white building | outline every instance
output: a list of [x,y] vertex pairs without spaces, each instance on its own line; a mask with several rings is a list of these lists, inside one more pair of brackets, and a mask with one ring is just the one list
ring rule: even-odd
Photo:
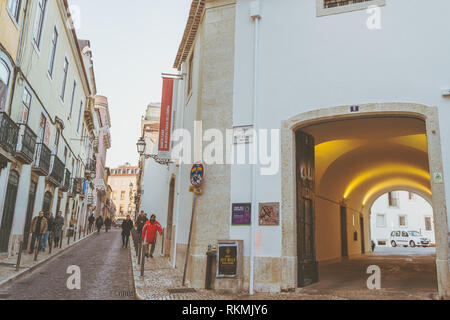
[[375,242],[377,246],[390,246],[390,235],[392,231],[399,231],[403,230],[410,231],[417,231],[431,240],[432,245],[435,243],[434,231],[433,210],[429,202],[417,195],[404,191],[392,192],[389,194],[385,194],[375,201],[371,210],[371,217],[370,221],[371,227],[371,239]]
[[[450,89],[450,45],[443,40],[443,30],[450,29],[450,1],[387,0],[345,1],[323,0],[260,0],[193,0],[188,22],[173,66],[181,72],[174,88],[175,128],[185,128],[196,141],[191,147],[192,161],[179,166],[171,165],[161,188],[167,192],[163,200],[169,203],[175,189],[174,213],[168,207],[167,216],[173,230],[171,256],[176,266],[182,268],[188,254],[187,283],[194,288],[204,287],[207,247],[223,240],[242,241],[240,274],[234,279],[218,279],[214,286],[255,291],[273,291],[290,290],[318,281],[318,264],[358,256],[370,251],[370,207],[382,194],[397,190],[406,190],[417,194],[432,202],[436,242],[436,260],[440,296],[450,296],[448,277],[448,213],[445,205],[450,199],[450,189],[444,183],[450,176],[450,127],[446,124],[450,116],[450,101],[445,89]],[[204,157],[211,149],[211,140],[222,141],[228,130],[237,130],[242,128],[275,130],[272,142],[267,143],[271,162],[256,165],[220,164]],[[194,213],[194,227],[190,240],[189,235],[192,207],[189,176],[193,161],[203,161],[206,166],[206,177]],[[232,224],[232,205],[251,202],[253,224]],[[260,207],[279,208],[279,220],[271,225],[259,225],[258,214]],[[243,138],[243,144],[226,143],[219,153],[225,155],[230,148],[237,152],[254,146]],[[202,121],[202,128],[195,126],[195,121]],[[268,174],[260,169],[276,169]],[[370,5],[378,5],[368,11]]]

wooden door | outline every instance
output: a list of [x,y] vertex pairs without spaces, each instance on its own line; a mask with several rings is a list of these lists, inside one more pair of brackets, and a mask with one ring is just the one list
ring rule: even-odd
[[297,206],[297,231],[298,277],[298,287],[305,287],[318,281],[318,265],[316,260],[315,247],[315,207],[314,203],[315,183],[315,145],[313,137],[299,130],[296,134],[296,164]]

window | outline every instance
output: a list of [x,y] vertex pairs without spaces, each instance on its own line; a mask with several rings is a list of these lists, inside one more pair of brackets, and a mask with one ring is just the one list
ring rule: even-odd
[[60,131],[61,130],[57,129],[55,138],[54,143],[54,145],[53,154],[57,155],[58,154],[58,150],[60,135]]
[[385,5],[386,0],[317,0],[317,16],[322,16],[341,13],[359,10],[364,10],[374,5],[377,6],[381,6]]
[[45,15],[47,4],[47,0],[38,0],[38,6],[35,24],[33,39],[38,49],[40,48],[41,41],[43,29]]
[[124,212],[124,205],[120,205],[120,213],[123,214]]
[[29,112],[30,109],[32,96],[28,89],[29,88],[24,88],[24,90],[21,107],[19,111],[18,123],[21,124],[27,124]]
[[376,221],[376,226],[379,227],[386,227],[386,215],[384,214],[377,214]]
[[121,199],[119,200],[125,200],[125,196],[126,192],[124,191],[122,191],[121,194]]
[[400,237],[401,233],[400,231],[396,231],[395,234],[396,237]]
[[399,193],[397,192],[390,192],[388,195],[389,207],[393,207],[398,208],[399,206]]
[[402,231],[402,237],[409,237],[409,236],[408,232],[404,231]]
[[432,231],[432,224],[431,217],[425,217],[425,230],[428,231]]
[[63,101],[64,101],[65,96],[65,92],[67,79],[68,73],[69,63],[67,59],[68,58],[65,58],[63,72],[63,79],[60,96]]
[[76,85],[77,87],[76,81],[74,81],[73,86],[71,102],[70,110],[69,114],[69,118],[72,118],[73,108],[75,95],[76,89]]
[[399,215],[399,226],[402,227],[407,227],[407,224],[406,215]]
[[193,82],[193,62],[194,54],[192,53],[189,60],[188,69],[188,82],[187,91],[188,95],[191,94],[192,90]]
[[13,19],[15,23],[17,23],[19,22],[20,10],[21,0],[9,0],[7,4],[7,7],[8,11]]
[[1,112],[6,110],[6,102],[8,95],[8,89],[10,74],[10,69],[9,69],[4,61],[0,59],[0,112]]
[[53,32],[51,47],[49,62],[48,72],[51,78],[53,78],[54,65],[56,53],[57,44],[58,40],[58,32],[55,25]]
[[79,133],[80,126],[81,120],[82,111],[83,107],[83,102],[81,101],[79,110],[78,119],[77,129],[77,133]]

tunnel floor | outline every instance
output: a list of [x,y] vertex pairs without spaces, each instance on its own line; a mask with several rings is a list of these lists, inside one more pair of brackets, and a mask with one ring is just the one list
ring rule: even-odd
[[[319,263],[319,282],[310,286],[296,290],[298,293],[316,295],[327,295],[340,297],[348,299],[434,299],[437,295],[437,286],[434,248],[387,248],[380,248],[373,253],[361,257],[353,258],[339,262],[327,263]],[[381,271],[381,290],[370,290],[367,286],[367,280],[372,275],[367,273],[368,267],[374,265],[379,266]]]

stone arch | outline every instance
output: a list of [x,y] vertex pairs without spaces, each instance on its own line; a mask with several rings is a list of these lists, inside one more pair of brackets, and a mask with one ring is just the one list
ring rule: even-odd
[[429,163],[429,169],[431,178],[432,204],[436,229],[438,289],[441,297],[450,295],[450,290],[448,284],[448,230],[445,191],[445,184],[434,181],[432,173],[442,173],[443,169],[438,112],[437,107],[430,107],[422,104],[402,103],[375,103],[360,105],[356,109],[349,105],[314,110],[299,114],[283,122],[281,126],[281,152],[282,200],[281,208],[282,214],[282,251],[281,290],[288,290],[297,287],[297,248],[296,237],[297,233],[296,226],[296,190],[295,179],[296,175],[295,164],[295,132],[300,129],[311,125],[345,119],[360,119],[364,117],[377,116],[394,117],[392,116],[411,117],[425,121]]

